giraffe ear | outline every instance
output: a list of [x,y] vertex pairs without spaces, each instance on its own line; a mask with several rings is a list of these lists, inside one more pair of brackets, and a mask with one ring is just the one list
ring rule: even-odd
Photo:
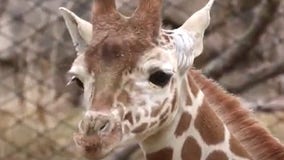
[[75,14],[71,11],[65,8],[61,7],[60,6],[59,10],[63,17],[68,30],[70,34],[74,45],[77,52],[77,54],[84,53],[88,45],[89,44],[90,44],[92,37],[92,24],[82,19]]
[[182,30],[184,30],[193,35],[194,39],[194,43],[192,52],[194,52],[190,54],[193,54],[194,58],[200,55],[203,50],[203,43],[204,33],[208,26],[209,26],[210,20],[210,11],[212,6],[214,2],[214,0],[209,0],[209,2],[201,9],[193,14],[180,28]]

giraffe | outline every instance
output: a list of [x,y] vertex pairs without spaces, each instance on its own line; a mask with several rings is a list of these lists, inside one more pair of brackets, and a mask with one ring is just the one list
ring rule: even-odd
[[77,57],[74,61],[69,71],[73,76],[71,80],[84,90],[84,99],[87,110],[78,126],[79,130],[74,136],[74,141],[85,156],[91,159],[100,159],[104,157],[117,147],[134,142],[140,144],[146,160],[277,160],[284,159],[284,149],[282,144],[274,138],[251,117],[248,112],[235,97],[227,93],[220,87],[192,68],[194,59],[201,54],[203,47],[203,41],[204,33],[210,22],[210,10],[215,0],[210,0],[204,7],[196,12],[179,28],[172,30],[161,29],[161,12],[163,0],[140,0],[137,8],[133,14],[129,17],[123,15],[117,11],[114,0],[94,0],[91,23],[80,18],[72,12],[65,8],[59,8],[62,14],[77,52]]

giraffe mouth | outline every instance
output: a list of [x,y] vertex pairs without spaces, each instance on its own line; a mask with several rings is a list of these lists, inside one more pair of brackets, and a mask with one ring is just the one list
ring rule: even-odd
[[[107,156],[114,149],[115,149],[122,139],[122,131],[120,125],[117,123],[111,124],[112,127],[109,130],[105,131],[106,130],[92,132],[91,134],[87,134],[83,132],[80,132],[74,133],[73,138],[77,147],[79,150],[86,158],[91,159],[101,159]],[[87,125],[91,127],[93,126]]]
[[102,150],[102,143],[99,141],[100,137],[99,139],[98,135],[87,136],[83,134],[79,133],[75,133],[73,137],[74,140],[77,146],[81,152],[84,156],[90,159],[94,158],[95,159],[99,159],[104,157],[101,150]]

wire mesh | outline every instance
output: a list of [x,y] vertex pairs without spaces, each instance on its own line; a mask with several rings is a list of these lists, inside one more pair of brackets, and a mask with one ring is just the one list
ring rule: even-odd
[[[57,160],[84,159],[76,152],[72,137],[73,132],[76,128],[84,109],[81,105],[81,91],[75,87],[65,87],[67,71],[75,57],[75,51],[63,21],[57,10],[61,5],[70,9],[83,18],[88,19],[91,1],[87,0],[76,1],[64,0],[30,0],[22,1],[2,0],[0,6],[0,130],[0,160],[50,159]],[[239,39],[241,34],[249,30],[250,22],[256,15],[260,0],[252,0],[244,6],[239,5],[242,1],[217,0],[216,4],[213,9],[213,22],[206,35],[205,46],[205,55],[200,61],[200,67],[218,56],[224,50],[234,43],[240,43]],[[283,15],[283,3],[277,12],[272,18],[276,19],[264,30],[258,44],[250,49],[248,60],[254,64],[267,63],[272,63],[281,56],[283,49],[284,28]],[[164,19],[166,27],[177,27],[202,3],[195,0],[193,2],[169,0],[165,2]],[[275,128],[283,128],[284,115],[277,112],[270,122],[266,124],[274,133]],[[127,14],[133,11],[136,2],[125,0],[119,3],[120,10]],[[273,93],[283,94],[284,86],[280,92],[273,81],[259,86],[274,87]],[[265,88],[259,87],[255,92],[251,91],[246,92],[240,96],[250,97],[249,93],[254,93]],[[245,68],[240,65],[236,67],[241,71]],[[284,140],[283,135],[277,135]]]

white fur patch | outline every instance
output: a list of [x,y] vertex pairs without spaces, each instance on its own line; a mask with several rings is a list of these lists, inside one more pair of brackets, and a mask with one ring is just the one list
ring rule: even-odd
[[69,73],[73,74],[80,77],[77,77],[82,79],[79,79],[83,81],[85,78],[90,76],[90,75],[87,70],[87,67],[85,62],[85,58],[84,54],[80,54],[82,55],[78,55],[74,61],[69,71]]
[[177,29],[172,33],[174,33],[173,36],[176,49],[176,57],[177,55],[179,69],[182,74],[187,71],[187,70],[193,63],[195,57],[193,54],[193,48],[195,39],[193,35],[191,35],[188,31],[181,29]]

